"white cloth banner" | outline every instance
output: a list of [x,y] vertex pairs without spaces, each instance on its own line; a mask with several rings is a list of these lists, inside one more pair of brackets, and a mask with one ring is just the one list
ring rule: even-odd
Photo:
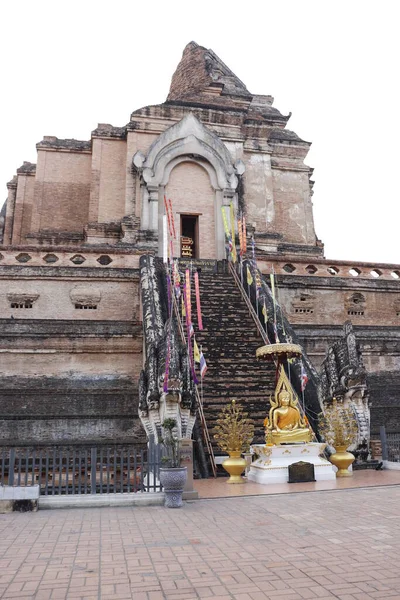
[[167,264],[168,252],[168,243],[167,222],[167,215],[163,215],[163,262]]

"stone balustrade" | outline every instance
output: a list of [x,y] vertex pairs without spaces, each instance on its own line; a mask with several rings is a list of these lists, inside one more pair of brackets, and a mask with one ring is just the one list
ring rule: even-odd
[[280,259],[272,256],[262,257],[258,260],[258,265],[263,274],[270,273],[273,267],[274,272],[279,275],[287,275],[325,277],[333,277],[358,279],[383,279],[395,281],[400,279],[400,264],[392,264],[343,261],[315,260],[311,262],[308,260],[296,258],[289,260],[285,258]]

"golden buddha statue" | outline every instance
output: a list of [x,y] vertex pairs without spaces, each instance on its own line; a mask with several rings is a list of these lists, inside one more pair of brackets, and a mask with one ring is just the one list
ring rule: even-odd
[[307,427],[306,420],[302,418],[298,406],[298,402],[293,392],[289,381],[282,366],[281,373],[275,391],[275,400],[271,399],[271,408],[269,412],[269,418],[265,420],[266,430],[266,441],[277,445],[287,443],[311,442],[312,434],[311,430]]

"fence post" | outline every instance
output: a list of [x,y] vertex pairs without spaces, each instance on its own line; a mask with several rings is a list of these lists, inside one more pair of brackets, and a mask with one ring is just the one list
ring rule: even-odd
[[9,464],[9,472],[8,483],[9,487],[14,485],[14,479],[15,459],[15,449],[11,447],[10,451]]
[[96,494],[96,477],[97,457],[97,448],[92,446],[91,451],[91,494]]
[[382,450],[382,460],[388,460],[389,458],[387,439],[385,426],[383,425],[384,426],[380,426],[380,435]]

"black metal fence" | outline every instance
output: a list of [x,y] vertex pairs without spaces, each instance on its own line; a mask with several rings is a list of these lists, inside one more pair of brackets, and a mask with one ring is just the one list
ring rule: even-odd
[[392,462],[400,462],[400,433],[387,433],[383,425],[380,429],[380,433],[382,449],[382,459]]
[[96,494],[142,492],[154,492],[161,491],[159,480],[159,469],[161,465],[161,447],[150,441],[147,449],[137,449],[133,446],[123,447],[88,447],[60,446],[49,448],[26,449],[22,448],[9,448],[0,450],[0,485],[25,486],[39,485],[41,495]]

